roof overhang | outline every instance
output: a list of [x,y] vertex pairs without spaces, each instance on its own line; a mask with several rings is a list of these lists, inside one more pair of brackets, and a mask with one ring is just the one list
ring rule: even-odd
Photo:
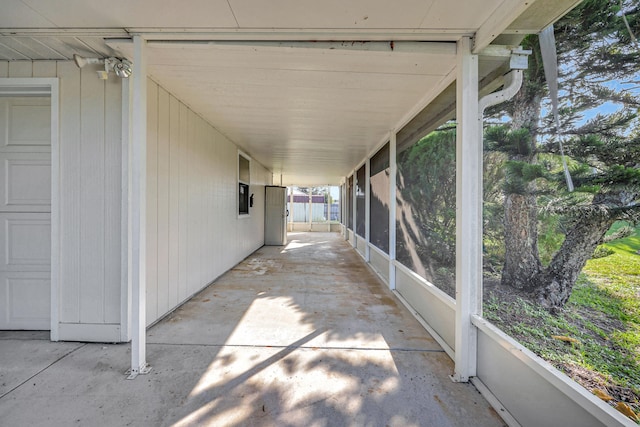
[[[474,37],[476,54],[492,43],[517,44],[524,34],[536,33],[575,6],[580,0],[399,0],[395,2],[373,0],[310,2],[295,0],[278,0],[268,3],[249,0],[203,0],[187,7],[178,3],[159,6],[153,0],[101,2],[97,0],[9,0],[0,19],[0,60],[70,60],[74,53],[86,56],[123,56],[132,59],[131,35],[142,35],[147,41],[148,72],[151,78],[172,93],[277,176],[285,184],[337,184],[369,154],[408,123],[404,133],[426,131],[452,117],[455,107],[456,42],[463,37]],[[506,70],[507,58],[481,55],[480,84],[488,90],[495,88]]]

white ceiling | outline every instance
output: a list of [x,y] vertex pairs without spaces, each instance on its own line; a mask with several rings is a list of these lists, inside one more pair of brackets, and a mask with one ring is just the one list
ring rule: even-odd
[[497,0],[469,1],[465,0],[390,0],[270,0],[267,5],[264,1],[250,0],[191,0],[187,2],[147,0],[70,0],[59,1],[45,0],[3,0],[3,13],[0,19],[0,27],[9,28],[79,28],[222,28],[359,29],[461,29],[477,29],[503,1]]
[[[528,32],[540,30],[575,4],[578,0],[317,0],[192,0],[185,2],[146,0],[1,0],[0,29],[0,60],[43,59],[66,60],[74,54],[107,56],[113,54],[110,48],[131,59],[131,43],[115,40],[139,33],[148,38],[148,69],[151,77],[185,103],[276,175],[276,183],[282,173],[284,184],[336,184],[355,167],[398,126],[450,84],[455,70],[455,41],[463,36],[476,36],[480,49],[502,33],[520,33],[519,21]],[[265,45],[264,40],[313,41],[317,40],[386,41],[382,43],[293,44],[288,43]],[[401,40],[429,42],[402,44]]]
[[[187,44],[149,45],[148,64],[151,76],[217,127],[223,133],[278,176],[283,173],[285,182],[305,183],[308,179],[323,179],[318,183],[336,183],[370,152],[429,89],[445,78],[455,67],[455,43],[425,44],[421,52],[404,53],[391,50],[378,52],[319,48],[266,47],[249,43],[235,46],[191,46]],[[131,56],[131,44],[113,43],[113,47]]]

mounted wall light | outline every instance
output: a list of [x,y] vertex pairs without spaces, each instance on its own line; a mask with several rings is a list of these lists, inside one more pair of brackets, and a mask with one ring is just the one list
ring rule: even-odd
[[132,73],[132,63],[126,59],[122,59],[113,57],[107,58],[87,58],[77,54],[73,54],[74,61],[79,68],[83,68],[87,65],[96,64],[104,64],[104,70],[97,71],[99,79],[107,80],[109,72],[113,70],[116,75],[121,78],[128,78]]

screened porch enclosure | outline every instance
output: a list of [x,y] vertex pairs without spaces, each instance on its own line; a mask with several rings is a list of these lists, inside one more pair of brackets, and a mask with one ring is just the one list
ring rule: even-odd
[[[483,150],[480,138],[475,145],[466,143],[463,134],[464,111],[460,109],[449,117],[453,120],[440,128],[425,126],[422,121],[430,112],[428,107],[372,151],[369,156],[344,179],[341,189],[346,200],[343,204],[343,235],[431,334],[456,363],[452,379],[460,382],[460,375],[469,374],[468,379],[481,391],[489,389],[501,403],[512,402],[512,406],[502,416],[509,425],[633,425],[611,407],[499,329],[482,316],[483,275],[480,242],[481,225],[469,228],[468,220],[480,225],[483,221],[482,204],[483,167],[482,162]],[[473,327],[471,340],[465,342],[461,321],[467,309]],[[530,394],[536,395],[536,404],[514,405],[516,401],[527,400]],[[553,408],[573,408],[564,414]],[[474,194],[469,194],[469,187],[475,186]],[[476,285],[472,288],[465,286],[470,281]]]
[[[51,340],[60,341],[131,342],[131,380],[148,373],[147,330],[264,245],[265,186],[288,187],[289,230],[338,232],[372,269],[451,359],[451,379],[466,388],[471,381],[509,425],[625,425],[624,418],[532,355],[482,317],[482,152],[479,98],[503,89],[523,35],[537,33],[573,8],[580,0],[467,0],[316,2],[281,0],[269,5],[253,0],[209,1],[188,7],[145,0],[130,2],[8,0],[0,21],[0,96],[32,96],[45,90],[51,97],[51,194],[51,286]],[[455,133],[429,139],[430,132],[455,118]]]
[[309,187],[289,186],[287,196],[287,227],[288,231],[340,231],[341,212],[340,210],[341,202],[340,186],[315,186]]

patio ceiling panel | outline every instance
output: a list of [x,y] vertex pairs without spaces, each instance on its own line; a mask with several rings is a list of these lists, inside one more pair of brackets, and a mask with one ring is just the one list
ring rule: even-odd
[[[454,70],[456,49],[454,43],[422,43],[403,45],[356,43],[327,45],[314,43],[298,44],[266,45],[256,42],[221,44],[150,42],[148,49],[148,66],[150,75],[205,118],[256,160],[270,169],[277,176],[283,174],[293,183],[305,181],[309,176],[320,177],[322,184],[337,184],[363,157],[380,143],[402,116],[422,98],[425,93]],[[112,41],[109,46],[131,58],[131,43]]]
[[[148,40],[149,75],[277,175],[286,175],[289,184],[317,179],[319,184],[339,182],[396,127],[407,121],[452,83],[455,66],[455,42],[464,36],[475,36],[477,51],[498,38],[502,44],[518,43],[520,35],[538,31],[580,2],[576,0],[354,0],[350,1],[272,0],[268,4],[257,0],[197,0],[157,4],[157,0],[62,0],[4,0],[0,23],[0,60],[70,60],[74,54],[104,57],[119,54],[132,58],[130,43],[115,41],[138,33]],[[424,123],[411,122],[416,129],[431,128],[452,115],[454,100],[451,89],[423,114]],[[490,84],[504,72],[504,59],[481,59],[480,75],[489,90],[498,86]],[[354,41],[354,46],[327,47],[321,43],[308,43],[305,49],[298,42],[337,41]],[[400,41],[413,42],[414,46],[403,52]],[[415,43],[422,40],[426,49],[417,49]],[[381,41],[377,47],[360,41]]]
[[3,0],[2,9],[2,13],[0,19],[0,27],[11,28],[43,28],[56,27],[56,24],[28,5],[28,4],[21,0]]
[[[189,0],[188,2],[147,0],[138,1],[124,0],[111,0],[107,2],[102,0],[64,0],[63,2],[47,0],[8,0],[10,4],[6,9],[17,7],[23,8],[26,6],[36,15],[30,14],[28,19],[23,19],[18,22],[22,25],[0,25],[4,27],[25,28],[53,27],[66,28],[117,28],[140,27],[178,28],[184,27],[195,28],[236,28],[237,24],[227,0]],[[38,21],[30,21],[34,16],[41,17]],[[42,24],[43,19],[48,23]],[[0,23],[4,22],[3,18]]]
[[396,0],[392,2],[386,1],[356,0],[347,1],[341,0],[325,0],[321,1],[303,0],[270,0],[268,8],[256,8],[254,0],[228,0],[239,26],[243,28],[322,28],[345,29],[358,28],[362,29],[383,28],[420,28],[423,20],[435,0]]

